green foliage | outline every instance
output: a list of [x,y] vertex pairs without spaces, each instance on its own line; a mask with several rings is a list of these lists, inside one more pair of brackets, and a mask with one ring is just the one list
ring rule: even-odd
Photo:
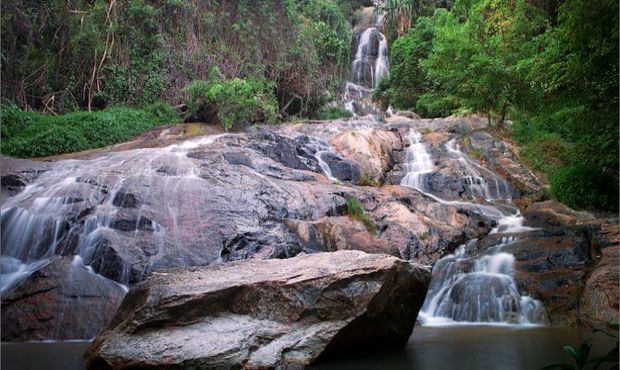
[[178,115],[172,108],[165,104],[159,103],[146,107],[142,110],[120,107],[94,112],[79,112],[56,116],[47,115],[35,112],[21,110],[14,105],[2,104],[2,113],[1,150],[2,154],[18,157],[41,157],[107,146],[126,140],[157,125],[178,121]]
[[[423,116],[443,116],[460,111],[487,113],[490,121],[502,125],[507,116],[511,115],[515,138],[521,146],[523,156],[534,168],[554,177],[557,185],[570,173],[575,184],[585,185],[587,181],[576,177],[594,173],[612,184],[618,184],[619,151],[618,80],[618,21],[617,2],[609,0],[590,2],[570,0],[557,4],[524,0],[457,0],[451,10],[438,9],[432,18],[421,17],[406,35],[396,40],[391,47],[392,69],[390,78],[381,82],[374,96],[385,108],[390,104],[399,109],[413,109]],[[577,186],[563,187],[554,191],[557,196],[574,206],[591,208],[597,205],[592,199],[576,199],[587,194]],[[610,204],[616,197],[615,185],[597,189],[595,199],[607,199],[597,204],[606,209],[615,209]]]
[[356,198],[352,197],[347,199],[346,206],[347,204],[347,211],[350,216],[357,221],[363,223],[367,230],[372,234],[376,234],[376,225],[372,219],[367,215],[366,216],[362,203]]
[[415,109],[419,96],[428,91],[431,84],[425,71],[421,68],[419,61],[427,57],[432,49],[434,33],[434,19],[422,16],[415,24],[406,35],[395,40],[391,47],[390,57],[392,66],[389,77],[382,79],[374,93],[373,100],[379,100],[385,108],[390,105],[398,109]]
[[321,120],[330,120],[342,118],[348,118],[352,117],[352,113],[346,109],[336,106],[324,106],[318,113],[317,118]]
[[576,165],[558,169],[549,177],[552,195],[562,202],[574,208],[597,210],[618,211],[618,183],[613,177],[603,172],[598,168],[586,165]]
[[217,65],[227,79],[256,80],[275,84],[277,104],[283,115],[310,115],[336,96],[346,75],[349,62],[350,26],[346,20],[360,4],[368,1],[346,0],[299,1],[285,0],[178,1],[122,0],[111,2],[104,0],[90,0],[31,2],[8,0],[2,2],[2,96],[24,108],[64,113],[91,106],[98,108],[121,105],[146,105],[162,99],[176,106],[183,98],[182,89],[192,80],[206,80],[210,69]]
[[219,123],[227,130],[237,126],[257,122],[274,122],[276,111],[276,102],[273,93],[273,85],[265,82],[252,79],[247,80],[236,78],[228,80],[224,79],[218,68],[214,67],[210,73],[208,81],[194,81],[183,90],[187,97],[188,110],[195,115],[206,110],[216,111]]
[[584,370],[588,368],[595,370],[599,369],[603,365],[611,365],[608,369],[617,369],[618,367],[620,354],[618,338],[619,327],[617,323],[608,326],[615,332],[610,332],[603,330],[594,330],[594,333],[600,332],[616,341],[615,346],[609,352],[604,355],[590,359],[591,347],[590,339],[584,340],[577,349],[570,345],[563,346],[563,351],[570,355],[575,365],[568,363],[555,363],[544,366],[541,370],[553,370],[557,369],[564,370]]
[[378,181],[371,176],[366,174],[362,174],[359,179],[358,181],[358,185],[361,186],[369,186],[376,187],[380,185]]

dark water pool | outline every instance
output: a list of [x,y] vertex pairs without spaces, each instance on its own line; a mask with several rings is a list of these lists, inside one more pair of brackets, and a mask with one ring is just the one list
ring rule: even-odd
[[[405,349],[370,355],[359,354],[353,358],[334,360],[313,366],[314,370],[412,369],[449,370],[468,370],[497,369],[506,370],[529,369],[538,369],[550,362],[569,361],[569,357],[562,350],[562,346],[568,344],[577,345],[582,339],[592,336],[591,331],[562,328],[534,327],[455,326],[451,327],[416,327],[414,334]],[[88,342],[58,342],[54,343],[1,343],[1,370],[27,370],[31,369],[68,370],[84,369],[82,355],[88,345]],[[597,334],[593,336],[593,355],[601,354],[608,351],[614,343],[602,335]]]

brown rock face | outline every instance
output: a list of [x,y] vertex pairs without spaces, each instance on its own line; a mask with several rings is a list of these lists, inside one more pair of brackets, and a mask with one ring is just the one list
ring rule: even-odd
[[424,299],[430,278],[428,268],[385,255],[371,255],[357,251],[339,251],[298,256],[287,260],[247,260],[207,267],[179,270],[164,274],[158,274],[135,286],[128,294],[112,322],[92,344],[86,355],[91,369],[188,368],[244,368],[248,369],[297,368],[311,363],[319,357],[356,349],[404,346],[411,334],[416,317]]
[[370,253],[387,254],[402,258],[401,254],[397,245],[387,240],[378,239],[375,233],[370,232],[362,223],[348,216],[342,216],[338,217],[329,217],[314,221],[290,220],[285,220],[285,224],[296,234],[301,242],[302,246],[309,250],[335,251],[338,250],[358,250]]
[[[545,308],[550,324],[560,326],[585,326],[605,329],[608,324],[620,321],[618,297],[619,293],[618,282],[620,278],[618,270],[619,257],[618,234],[618,226],[608,224],[601,220],[592,221],[587,224],[574,224],[575,218],[566,218],[566,212],[558,216],[558,211],[566,207],[560,206],[547,209],[538,209],[536,215],[546,215],[533,217],[533,224],[566,224],[570,227],[548,226],[518,236],[516,241],[505,246],[501,250],[515,255],[516,280],[521,291],[541,301]],[[496,234],[479,241],[478,245],[482,251],[496,243],[501,234]]]
[[89,338],[94,337],[113,316],[126,292],[119,284],[91,272],[82,264],[73,262],[73,257],[57,257],[46,266],[37,271],[21,284],[19,289],[2,296],[2,338],[17,341],[29,340]]
[[387,171],[391,169],[395,162],[393,150],[402,150],[403,145],[399,135],[394,132],[382,129],[370,128],[364,129],[346,132],[339,135],[331,140],[331,144],[346,157],[360,164],[362,170],[362,174],[371,178],[377,181],[381,181]]
[[620,309],[619,298],[620,295],[618,283],[620,279],[619,267],[620,263],[620,248],[616,246],[607,248],[602,251],[601,259],[596,268],[588,278],[585,284],[584,290],[580,302],[579,318],[581,322],[593,327],[605,328],[608,324],[620,322],[619,307]]

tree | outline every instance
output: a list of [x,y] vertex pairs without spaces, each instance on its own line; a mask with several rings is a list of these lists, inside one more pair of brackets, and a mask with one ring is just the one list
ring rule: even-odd
[[497,124],[502,126],[509,108],[523,96],[528,95],[527,86],[520,71],[520,60],[527,54],[533,38],[544,29],[544,18],[524,0],[483,0],[468,2],[467,12],[458,11],[464,7],[458,1],[453,12],[443,12],[437,21],[433,49],[428,59],[421,62],[430,79],[435,81],[449,94],[454,96],[462,107],[488,114],[489,125],[494,114]]

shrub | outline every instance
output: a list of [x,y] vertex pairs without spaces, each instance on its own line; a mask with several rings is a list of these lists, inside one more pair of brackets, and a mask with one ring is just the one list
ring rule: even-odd
[[363,207],[361,203],[358,199],[352,197],[352,198],[347,199],[346,206],[347,204],[347,211],[348,215],[357,221],[361,222],[371,234],[376,234],[376,225],[370,217],[366,215]]
[[560,201],[571,207],[579,209],[614,211],[618,211],[618,180],[612,176],[604,173],[596,167],[585,165],[576,165],[557,169],[550,177],[551,193]]
[[273,84],[255,79],[243,79],[237,78],[226,80],[220,73],[218,68],[213,68],[210,73],[208,81],[197,80],[191,83],[183,89],[189,112],[203,118],[207,115],[215,113],[219,123],[227,130],[235,126],[258,122],[274,122],[277,110],[277,104],[273,91]]
[[102,147],[115,144],[161,124],[173,122],[178,120],[178,115],[172,108],[161,103],[148,106],[143,109],[136,109],[124,107],[115,108],[94,112],[77,112],[56,116],[21,110],[13,105],[2,105],[1,109],[2,113],[1,150],[2,154],[18,157],[41,157]]
[[369,186],[376,187],[380,185],[378,181],[371,176],[367,174],[362,174],[359,179],[358,181],[358,185],[363,186]]
[[348,118],[352,117],[352,113],[344,108],[331,106],[330,108],[326,106],[321,109],[318,114],[318,119],[323,120],[329,120],[343,118]]

